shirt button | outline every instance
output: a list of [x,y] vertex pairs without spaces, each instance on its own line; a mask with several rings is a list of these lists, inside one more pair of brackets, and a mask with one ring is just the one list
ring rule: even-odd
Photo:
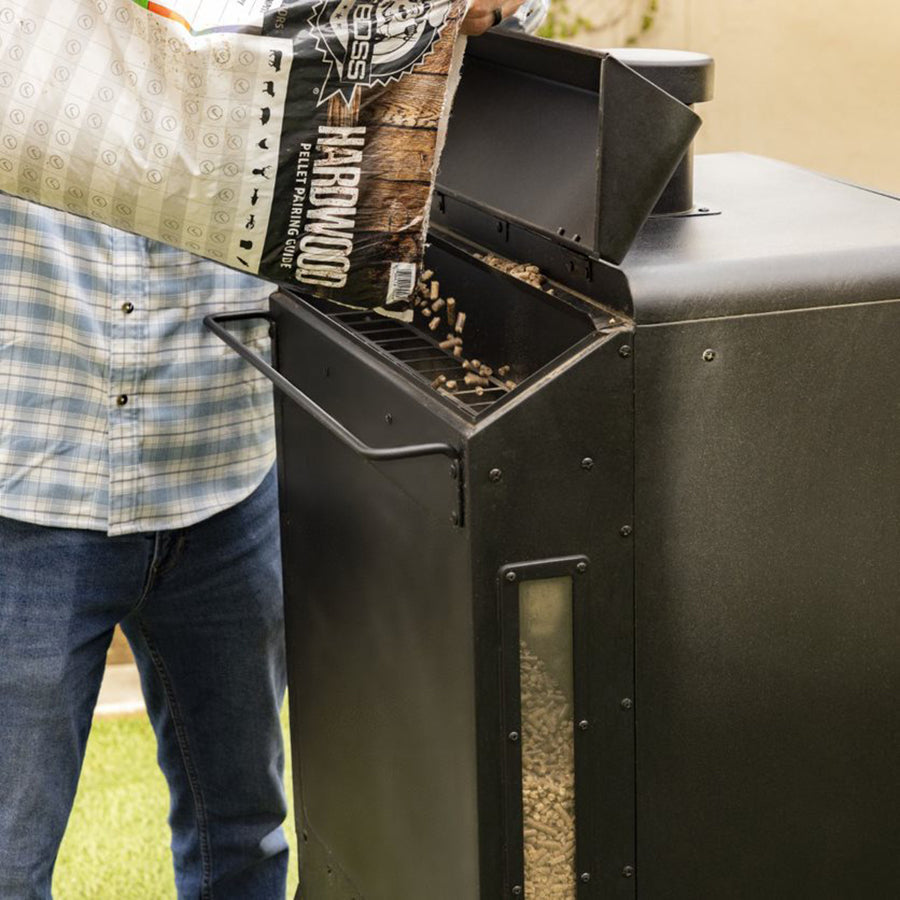
[[133,312],[135,307],[133,303],[129,302],[126,302],[122,304],[121,310],[126,314],[129,314]]
[[116,398],[116,402],[118,406],[125,406],[128,402],[128,395],[122,394]]

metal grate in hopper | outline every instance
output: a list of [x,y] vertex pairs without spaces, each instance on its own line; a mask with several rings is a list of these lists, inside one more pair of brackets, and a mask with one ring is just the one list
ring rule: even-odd
[[443,375],[447,381],[456,381],[460,387],[452,392],[437,388],[437,392],[457,406],[475,414],[481,413],[510,392],[496,376],[488,376],[489,385],[480,391],[463,385],[467,372],[462,366],[460,360],[438,346],[438,342],[412,325],[365,311],[328,312],[329,317],[377,348],[382,353],[402,364],[430,389],[439,376]]

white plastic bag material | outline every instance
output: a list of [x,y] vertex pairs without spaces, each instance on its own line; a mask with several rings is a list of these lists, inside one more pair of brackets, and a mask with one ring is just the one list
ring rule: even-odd
[[456,34],[468,0],[168,0],[168,5],[139,0],[0,0],[0,190],[152,238],[279,283],[355,306],[403,306],[416,284],[441,134],[445,128],[462,51]]

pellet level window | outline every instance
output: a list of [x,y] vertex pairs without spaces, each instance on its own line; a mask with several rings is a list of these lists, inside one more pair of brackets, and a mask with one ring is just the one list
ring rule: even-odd
[[542,900],[576,900],[575,851],[576,847],[573,640],[573,591],[572,576],[520,581],[518,598],[519,620],[519,681],[523,854],[525,896]]

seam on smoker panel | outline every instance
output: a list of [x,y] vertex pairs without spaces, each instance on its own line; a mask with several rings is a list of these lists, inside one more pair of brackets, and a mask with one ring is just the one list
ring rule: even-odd
[[766,316],[799,314],[814,311],[835,310],[853,308],[863,306],[873,306],[900,303],[900,298],[854,302],[795,308],[786,310],[774,310],[745,313],[727,316],[714,316],[675,320],[667,322],[654,322],[642,324],[638,321],[635,327],[642,329],[669,327],[677,325],[691,324],[720,321],[725,321]]

